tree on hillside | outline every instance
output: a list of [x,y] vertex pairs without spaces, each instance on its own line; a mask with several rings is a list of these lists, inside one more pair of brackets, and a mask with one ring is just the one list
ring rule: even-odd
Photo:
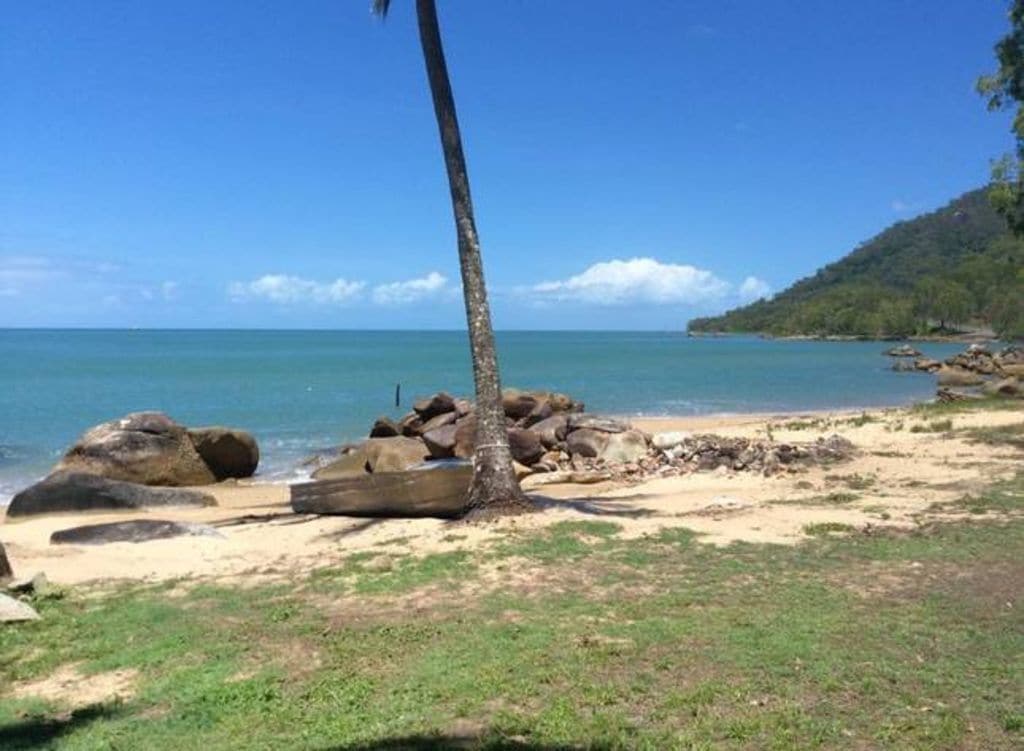
[[1024,123],[1024,26],[1024,0],[1014,0],[1009,13],[1011,31],[995,44],[995,53],[999,67],[995,73],[979,78],[977,88],[980,94],[985,97],[990,111],[999,111],[1016,107],[1012,127],[1016,142],[1016,155],[1008,155],[997,161],[993,168],[993,182],[991,197],[995,208],[1005,217],[1016,234],[1024,234]]
[[[458,240],[458,249],[475,384],[477,429],[473,462],[474,474],[467,501],[467,515],[475,517],[526,511],[531,507],[516,478],[507,434],[496,351],[482,264],[480,244],[476,228],[460,131],[445,59],[434,0],[415,0],[420,39],[446,166]],[[391,0],[374,0],[372,10],[383,18],[388,12]]]

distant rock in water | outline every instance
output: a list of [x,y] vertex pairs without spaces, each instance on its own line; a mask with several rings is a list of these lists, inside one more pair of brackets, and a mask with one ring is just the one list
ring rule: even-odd
[[250,477],[256,470],[260,456],[256,440],[249,432],[220,426],[188,429],[161,412],[138,412],[91,428],[71,447],[56,467],[55,471],[83,472],[115,480],[152,486],[184,486],[205,485],[226,479]]
[[224,537],[213,527],[208,525],[161,520],[152,520],[147,519],[87,525],[56,531],[50,537],[51,544],[99,545],[120,542],[140,543],[155,540],[186,536]]
[[921,357],[922,353],[908,344],[903,344],[891,348],[884,353],[887,355],[892,357],[905,358],[903,357],[912,358]]
[[16,517],[51,513],[102,510],[136,510],[156,507],[177,506],[189,506],[198,507],[216,505],[215,499],[209,494],[189,489],[152,487],[109,479],[92,474],[80,472],[58,471],[14,496],[7,509],[7,517]]

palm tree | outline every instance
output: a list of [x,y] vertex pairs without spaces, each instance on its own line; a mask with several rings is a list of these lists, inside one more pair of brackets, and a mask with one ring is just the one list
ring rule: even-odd
[[[467,500],[467,516],[482,517],[528,510],[532,506],[522,491],[515,475],[506,429],[498,365],[482,264],[480,245],[474,218],[467,171],[455,106],[445,59],[434,0],[415,0],[420,38],[445,160],[458,239],[458,249],[475,384],[477,431],[473,462],[474,473]],[[373,11],[382,17],[386,16],[391,0],[373,0]]]

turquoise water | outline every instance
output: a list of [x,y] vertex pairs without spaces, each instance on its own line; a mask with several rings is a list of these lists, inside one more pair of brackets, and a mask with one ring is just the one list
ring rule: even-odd
[[[88,427],[131,411],[157,409],[188,425],[222,424],[246,428],[256,434],[264,455],[260,474],[275,479],[293,475],[298,460],[314,450],[364,436],[376,415],[403,413],[414,398],[444,389],[457,394],[471,394],[471,374],[464,332],[196,331],[57,331],[7,330],[0,335],[0,501],[45,472],[73,440]],[[622,414],[667,415],[897,405],[928,398],[934,391],[933,376],[893,373],[881,353],[888,345],[875,342],[832,343],[765,340],[754,338],[691,339],[676,333],[570,332],[505,332],[497,335],[505,385],[564,391],[586,402],[588,410]],[[920,347],[929,355],[943,358],[961,349],[959,345],[929,344]],[[402,383],[402,408],[394,410],[394,389]]]

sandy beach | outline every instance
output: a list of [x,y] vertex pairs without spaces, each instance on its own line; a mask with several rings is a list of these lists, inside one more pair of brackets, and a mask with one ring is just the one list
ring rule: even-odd
[[[23,576],[43,571],[52,582],[76,585],[114,580],[155,581],[183,578],[239,582],[265,581],[336,564],[356,552],[415,554],[476,548],[498,538],[571,519],[607,519],[621,525],[624,539],[653,534],[664,528],[683,527],[698,532],[700,542],[719,545],[739,540],[790,545],[805,539],[807,524],[838,523],[861,529],[916,526],[924,514],[934,518],[933,504],[954,500],[1020,469],[1019,453],[970,440],[972,430],[1021,422],[1022,409],[951,414],[952,425],[931,430],[932,418],[901,409],[635,419],[633,425],[651,433],[674,430],[800,442],[838,433],[856,444],[857,457],[843,463],[765,477],[758,473],[720,470],[632,482],[604,482],[592,485],[546,484],[544,473],[525,478],[524,489],[541,500],[542,512],[480,526],[429,519],[361,519],[296,515],[290,510],[288,486],[245,481],[209,486],[219,505],[205,509],[177,508],[130,514],[65,514],[2,522],[0,534],[16,571]],[[218,535],[94,546],[49,544],[52,532],[74,526],[134,518],[166,519],[212,525]]]

